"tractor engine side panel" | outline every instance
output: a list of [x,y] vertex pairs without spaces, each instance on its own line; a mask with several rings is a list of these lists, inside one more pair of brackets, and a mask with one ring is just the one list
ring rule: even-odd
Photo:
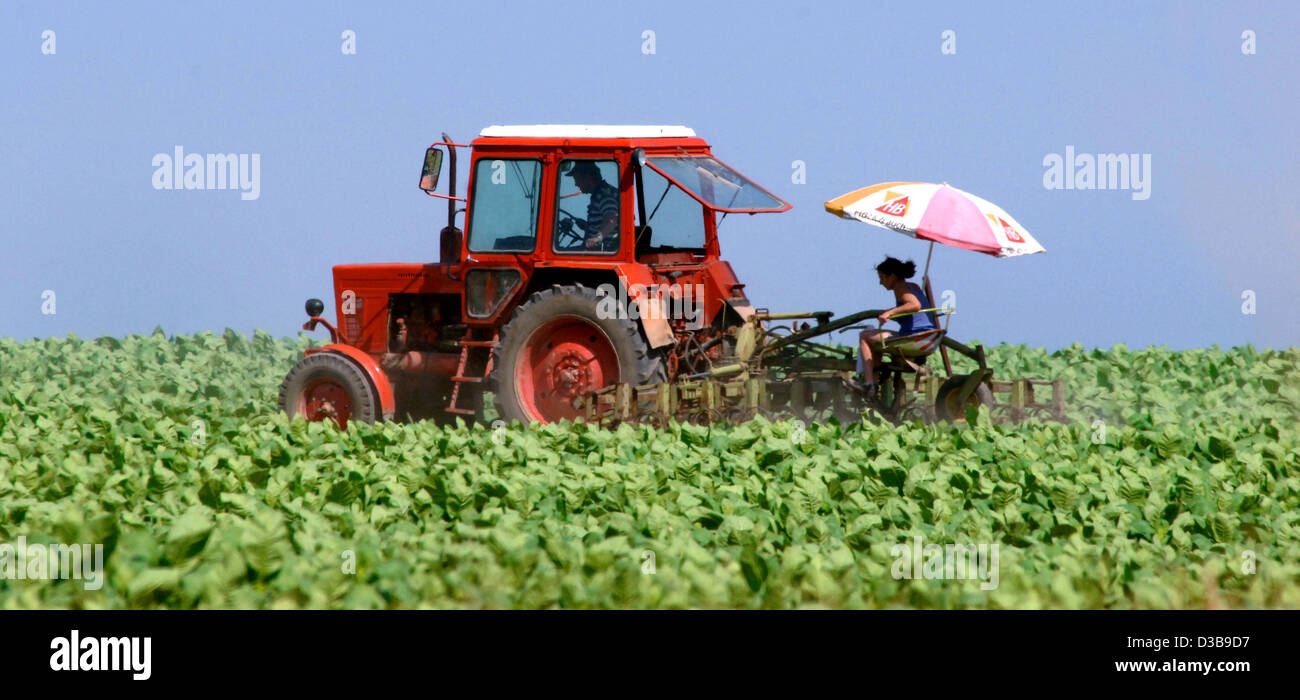
[[339,265],[334,267],[335,307],[337,311],[340,341],[358,348],[371,355],[378,356],[390,350],[390,328],[397,318],[390,316],[390,297],[397,295],[449,295],[455,298],[458,312],[460,295],[462,290],[460,282],[451,278],[452,266],[432,264],[392,264]]

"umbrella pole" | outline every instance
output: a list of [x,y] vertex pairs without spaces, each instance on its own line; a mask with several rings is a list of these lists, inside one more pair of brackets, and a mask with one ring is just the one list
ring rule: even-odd
[[[929,246],[925,268],[923,275],[923,282],[924,290],[932,308],[935,303],[928,273],[935,242],[931,241]],[[948,354],[946,345],[940,345],[940,351],[947,375],[951,377],[953,373],[950,359]],[[932,316],[932,320],[937,324],[937,318]],[[945,329],[949,325],[945,322]]]

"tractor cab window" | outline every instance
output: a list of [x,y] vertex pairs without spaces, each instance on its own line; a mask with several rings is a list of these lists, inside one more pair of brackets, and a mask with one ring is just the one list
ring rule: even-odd
[[475,165],[468,247],[473,252],[532,252],[535,247],[537,232],[542,166],[539,160],[481,158]]
[[779,212],[790,209],[790,205],[761,187],[745,176],[710,156],[698,155],[676,155],[672,156],[648,156],[644,161],[645,166],[668,178],[701,203],[716,211],[735,213]]
[[712,214],[703,205],[669,180],[650,168],[641,168],[642,181],[639,194],[644,196],[645,227],[638,227],[637,254],[685,250],[704,250],[706,245],[705,217]]
[[553,245],[556,252],[575,253],[610,254],[619,251],[621,220],[618,164],[613,160],[570,160],[560,161]]

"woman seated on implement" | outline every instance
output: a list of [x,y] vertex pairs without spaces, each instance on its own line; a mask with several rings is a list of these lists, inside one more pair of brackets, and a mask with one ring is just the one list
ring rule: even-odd
[[[894,293],[897,305],[877,316],[883,328],[865,330],[860,335],[860,356],[858,362],[858,370],[861,376],[860,380],[851,384],[864,393],[875,393],[875,371],[880,365],[882,360],[880,348],[887,339],[894,336],[906,336],[936,329],[929,313],[910,313],[931,307],[930,302],[919,285],[906,281],[915,274],[916,268],[912,261],[904,262],[889,256],[876,268],[880,285]],[[897,314],[911,314],[900,316],[897,320],[900,329],[896,332],[883,329],[884,323]]]

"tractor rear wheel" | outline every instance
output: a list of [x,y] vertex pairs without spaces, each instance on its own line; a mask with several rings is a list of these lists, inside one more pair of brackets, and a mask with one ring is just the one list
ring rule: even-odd
[[991,410],[994,405],[994,399],[991,391],[985,383],[980,383],[967,399],[964,405],[958,402],[960,391],[969,375],[954,375],[945,381],[940,387],[936,395],[935,408],[936,417],[941,421],[956,422],[965,420],[965,409],[968,405],[977,407],[982,404]]
[[572,403],[583,394],[621,381],[639,385],[665,381],[666,374],[661,357],[650,349],[636,320],[600,312],[600,299],[596,290],[577,283],[538,291],[516,309],[508,323],[501,330],[488,386],[494,392],[496,409],[503,421],[548,422],[577,418],[581,413]]
[[291,417],[301,415],[311,422],[332,419],[344,430],[349,420],[357,420],[372,424],[380,415],[378,396],[368,377],[356,364],[339,354],[331,352],[321,352],[304,357],[291,369],[281,386],[279,394],[279,407]]

